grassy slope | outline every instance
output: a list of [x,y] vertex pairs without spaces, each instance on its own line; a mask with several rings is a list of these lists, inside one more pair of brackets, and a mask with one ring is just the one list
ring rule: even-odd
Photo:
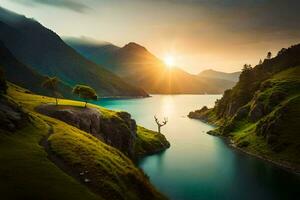
[[[234,147],[237,147],[244,151],[270,161],[274,162],[279,165],[289,168],[295,171],[300,171],[300,139],[299,132],[300,110],[300,68],[298,65],[297,67],[289,68],[273,75],[273,76],[263,82],[255,94],[252,100],[242,107],[249,107],[250,112],[259,102],[269,111],[261,118],[256,121],[251,121],[249,118],[249,111],[247,111],[245,115],[237,119],[235,114],[232,118],[223,118],[217,117],[216,109],[198,110],[190,113],[188,117],[204,120],[219,126],[220,127],[208,133],[214,135],[229,136]],[[274,103],[272,100],[272,95],[279,93],[284,94],[284,98],[278,102]],[[262,134],[262,126],[270,128]],[[271,136],[274,141],[270,141]]]
[[165,149],[169,147],[170,145],[169,143],[163,135],[153,131],[147,129],[140,126],[138,126],[137,129],[137,135],[138,139],[136,144],[135,145],[136,152],[138,152],[138,157],[144,156],[144,155],[156,153]]
[[[1,134],[1,163],[7,163],[0,167],[2,177],[0,181],[1,188],[7,188],[2,192],[9,197],[9,195],[20,195],[20,197],[40,198],[44,196],[54,199],[62,198],[63,199],[99,199],[85,187],[77,182],[71,177],[65,174],[55,166],[52,162],[47,159],[47,154],[39,144],[40,140],[46,135],[49,129],[49,124],[53,127],[54,132],[49,138],[51,150],[65,162],[65,164],[77,170],[89,170],[88,177],[91,181],[90,185],[94,191],[106,199],[140,199],[143,197],[146,199],[163,199],[164,197],[153,188],[142,171],[135,167],[133,163],[119,151],[107,145],[88,134],[63,122],[35,113],[33,108],[42,103],[54,102],[53,98],[25,93],[24,89],[18,87],[14,85],[10,85],[8,95],[21,105],[32,115],[35,126],[29,125],[27,128],[14,133]],[[83,106],[82,102],[67,100],[59,100],[60,104],[65,104],[79,106]],[[106,117],[112,117],[116,113],[94,105],[89,105],[99,108]]]
[[[285,100],[278,105],[273,107],[271,112],[262,119],[256,123],[244,122],[237,126],[231,134],[233,141],[239,146],[243,147],[247,151],[264,156],[265,158],[269,158],[277,162],[282,162],[286,164],[293,163],[299,166],[300,164],[299,150],[300,138],[298,132],[300,117],[300,71],[300,67],[294,67],[277,74],[267,81],[271,82],[272,86],[258,93],[258,98],[262,99],[266,105],[270,104],[270,95],[275,92],[280,91],[286,93],[287,97]],[[266,123],[265,121],[280,114],[282,108],[284,108],[285,114],[284,119],[284,123],[277,123],[277,129],[281,134],[279,140],[283,143],[288,144],[287,148],[280,152],[274,151],[274,146],[267,143],[264,136],[257,136],[258,129],[257,126],[260,123]]]
[[14,133],[6,132],[0,129],[0,183],[1,199],[83,199],[101,199],[92,193],[85,187],[63,172],[47,159],[47,155],[43,148],[39,144],[40,140],[47,135],[49,127],[45,122],[36,115],[33,115],[32,122],[34,123]]

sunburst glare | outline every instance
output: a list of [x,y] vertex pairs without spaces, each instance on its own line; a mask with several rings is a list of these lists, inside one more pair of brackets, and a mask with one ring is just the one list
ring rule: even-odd
[[172,68],[174,66],[175,62],[175,57],[171,55],[167,55],[166,57],[165,55],[164,61],[165,65],[169,68]]

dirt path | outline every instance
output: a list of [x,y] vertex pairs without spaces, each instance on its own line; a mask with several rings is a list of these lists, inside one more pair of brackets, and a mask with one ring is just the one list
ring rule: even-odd
[[48,140],[49,137],[54,133],[54,129],[52,125],[48,123],[47,123],[49,126],[50,127],[46,136],[42,138],[43,139],[39,142],[40,146],[42,146],[47,153],[47,158],[53,163],[60,169],[65,173],[72,177],[83,185],[87,186],[92,192],[96,194],[97,193],[99,194],[95,188],[94,188],[92,183],[85,180],[89,179],[90,180],[87,173],[83,170],[73,167],[66,165],[63,160],[52,151],[51,146]]

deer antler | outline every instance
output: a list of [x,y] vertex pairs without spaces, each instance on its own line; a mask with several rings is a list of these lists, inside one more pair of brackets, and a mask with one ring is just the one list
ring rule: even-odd
[[164,126],[168,121],[168,118],[165,117],[163,122],[162,122]]
[[155,122],[156,122],[158,127],[158,131],[160,134],[161,127],[167,124],[168,120],[169,119],[165,117],[163,122],[161,123],[156,116],[157,115],[154,115]]
[[156,122],[159,126],[163,126],[163,125],[167,124],[168,120],[169,119],[165,117],[163,122],[161,123],[156,116],[155,114],[154,117],[154,118]]
[[158,119],[155,114],[154,117],[154,118],[157,124],[159,124],[159,120]]

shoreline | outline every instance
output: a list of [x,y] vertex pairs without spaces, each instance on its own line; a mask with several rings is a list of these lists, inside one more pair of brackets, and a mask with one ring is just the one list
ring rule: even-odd
[[[226,137],[218,134],[210,134],[209,131],[205,133],[212,136],[213,136],[222,138],[226,143],[229,147],[236,151],[243,153],[261,160],[270,164],[273,165],[273,166],[294,174],[300,176],[300,168],[293,165],[294,164],[283,162],[277,161],[263,155],[250,151],[247,150],[236,146],[234,142],[232,141],[230,137]],[[212,122],[210,122],[207,120],[197,118],[193,118],[189,117],[190,119],[194,119],[213,126],[216,128],[218,127],[217,125]]]
[[[233,141],[229,138],[224,136],[219,135],[209,134],[207,131],[206,134],[223,139],[229,147],[238,152],[246,154],[246,155],[254,157],[263,161],[274,166],[275,167],[279,168],[288,172],[300,176],[300,169],[299,169],[291,164],[289,163],[280,162],[259,154],[249,151],[246,150],[236,146]],[[205,122],[210,125],[212,124]]]

